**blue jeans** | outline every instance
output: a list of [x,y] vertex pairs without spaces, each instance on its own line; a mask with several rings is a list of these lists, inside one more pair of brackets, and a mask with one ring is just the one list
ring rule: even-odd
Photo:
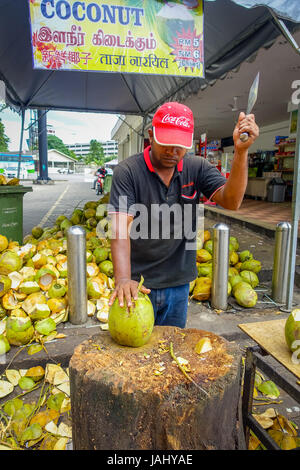
[[151,291],[148,295],[153,305],[155,318],[155,325],[174,326],[184,328],[187,320],[188,297],[189,293],[189,283],[180,286],[160,289],[151,289]]

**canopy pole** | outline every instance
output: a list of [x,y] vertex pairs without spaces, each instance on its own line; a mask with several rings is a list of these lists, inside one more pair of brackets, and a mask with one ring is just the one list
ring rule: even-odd
[[17,178],[20,179],[21,162],[22,156],[23,138],[24,132],[25,114],[25,108],[22,107],[21,114],[21,126],[20,141],[19,150],[18,165]]
[[297,240],[298,238],[298,229],[300,210],[300,104],[299,102],[298,107],[297,131],[296,138],[296,147],[294,169],[293,187],[292,202],[292,221],[291,240],[291,244],[289,262],[288,287],[288,291],[286,308],[287,312],[292,310],[292,306],[294,287],[294,283],[296,263]]
[[270,9],[269,10],[276,24],[283,35],[292,46],[299,55],[300,53],[300,48],[295,40],[287,27],[284,22],[284,21],[277,17],[277,15],[272,11],[274,10]]

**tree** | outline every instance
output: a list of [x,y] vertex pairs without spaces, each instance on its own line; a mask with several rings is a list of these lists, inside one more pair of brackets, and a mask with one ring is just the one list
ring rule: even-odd
[[48,149],[55,149],[71,157],[72,158],[77,159],[76,156],[76,155],[73,151],[69,150],[67,146],[65,145],[61,139],[54,135],[48,135],[48,139],[47,137],[48,143]]
[[8,151],[8,144],[10,141],[10,139],[6,136],[5,131],[5,127],[0,117],[0,151],[3,152]]
[[100,166],[104,165],[105,160],[104,151],[103,147],[101,143],[94,139],[93,138],[90,142],[90,148],[85,160],[87,164],[91,163],[95,163]]

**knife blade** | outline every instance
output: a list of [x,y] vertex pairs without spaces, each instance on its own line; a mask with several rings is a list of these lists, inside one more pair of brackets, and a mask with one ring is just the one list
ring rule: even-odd
[[[250,114],[256,102],[258,93],[259,80],[260,76],[260,72],[258,72],[251,86],[249,93],[246,115]],[[242,142],[246,142],[248,140],[249,136],[248,132],[244,132],[240,134],[240,139]]]

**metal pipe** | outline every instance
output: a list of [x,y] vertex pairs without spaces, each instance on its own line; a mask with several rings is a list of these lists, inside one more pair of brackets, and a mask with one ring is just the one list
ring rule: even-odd
[[289,258],[290,249],[291,229],[291,224],[288,222],[279,222],[276,227],[275,240],[274,259],[273,264],[272,285],[272,289],[271,298],[276,302],[280,304],[285,304],[287,300],[288,284]]
[[296,134],[296,145],[294,163],[293,191],[292,198],[292,219],[291,242],[291,246],[289,260],[288,287],[288,291],[286,309],[291,312],[292,308],[294,288],[294,283],[296,263],[296,257],[298,234],[298,230],[300,215],[300,117],[300,101],[298,107],[297,133]]
[[212,307],[217,309],[226,310],[228,302],[228,280],[229,258],[229,227],[225,224],[219,223],[213,226],[213,248],[212,271],[212,279],[211,302]]
[[88,317],[87,314],[87,286],[86,263],[86,237],[85,230],[79,226],[71,226],[67,232],[67,246],[68,268],[68,291],[69,313],[69,322],[76,325],[86,323]]

